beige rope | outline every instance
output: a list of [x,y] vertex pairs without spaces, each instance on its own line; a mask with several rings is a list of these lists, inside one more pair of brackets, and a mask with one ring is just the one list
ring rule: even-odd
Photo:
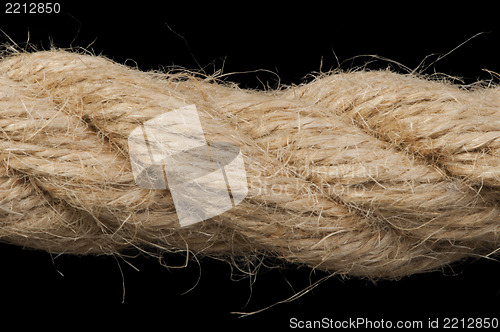
[[[436,269],[462,259],[493,254],[499,248],[500,140],[500,94],[495,87],[464,88],[447,83],[385,71],[334,72],[322,76],[309,83],[276,91],[249,91],[216,81],[213,77],[201,78],[185,73],[146,73],[114,63],[103,57],[54,50],[41,52],[10,54],[0,61],[0,236],[2,242],[58,253],[87,254],[115,254],[134,247],[148,252],[186,250],[205,255],[223,257],[248,257],[263,255],[338,273],[371,278],[394,278]],[[126,140],[134,129],[158,115],[191,104],[196,105],[207,142],[229,141],[239,146],[244,157],[249,192],[243,202],[216,217],[184,228],[179,225],[170,190],[143,189],[135,184]]]

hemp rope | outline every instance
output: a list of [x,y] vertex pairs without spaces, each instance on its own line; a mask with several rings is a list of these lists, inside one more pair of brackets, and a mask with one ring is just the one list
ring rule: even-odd
[[[493,255],[500,245],[500,111],[500,89],[493,87],[462,87],[447,82],[386,71],[367,71],[333,72],[319,76],[311,82],[274,91],[249,91],[218,81],[213,77],[200,77],[186,72],[168,73],[141,72],[102,57],[57,50],[3,55],[0,65],[0,240],[7,243],[57,253],[82,254],[116,254],[135,248],[147,252],[188,250],[200,255],[229,258],[267,256],[341,274],[371,278],[394,278],[434,270],[467,258]],[[128,153],[127,137],[137,126],[158,115],[189,104],[196,104],[207,142],[223,141],[238,144],[244,157],[249,190],[247,197],[239,205],[211,219],[186,227],[180,227],[169,190],[142,189],[135,184]]]

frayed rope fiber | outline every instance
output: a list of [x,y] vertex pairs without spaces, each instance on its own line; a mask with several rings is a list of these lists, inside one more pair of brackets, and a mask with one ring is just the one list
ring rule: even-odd
[[[59,254],[118,254],[132,247],[146,252],[189,251],[196,254],[222,258],[267,257],[345,275],[390,279],[437,269],[471,257],[493,257],[500,244],[500,89],[490,86],[462,87],[448,82],[388,71],[357,70],[324,74],[307,83],[270,91],[245,90],[217,79],[179,71],[170,73],[144,72],[115,63],[103,57],[59,50],[6,54],[0,62],[0,241]],[[179,225],[170,190],[141,189],[134,181],[126,139],[136,127],[160,114],[191,104],[196,105],[207,142],[230,142],[239,146],[244,159],[249,191],[243,202],[216,217],[185,227]]]

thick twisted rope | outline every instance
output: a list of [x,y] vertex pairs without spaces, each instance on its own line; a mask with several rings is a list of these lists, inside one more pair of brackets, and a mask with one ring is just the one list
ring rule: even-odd
[[[393,278],[433,270],[466,258],[492,255],[499,247],[500,226],[498,201],[500,193],[500,93],[492,87],[469,90],[446,83],[385,71],[337,72],[322,76],[309,83],[276,91],[249,91],[215,81],[212,77],[204,79],[184,73],[170,74],[148,73],[120,65],[101,57],[56,51],[12,54],[0,60],[0,241],[56,253],[89,254],[114,254],[130,248],[166,251],[190,250],[200,254],[223,257],[245,257],[264,255],[337,273],[372,278]],[[216,217],[185,227],[180,226],[170,190],[143,189],[135,184],[126,140],[134,129],[158,115],[191,104],[196,105],[207,142],[229,141],[239,146],[244,157],[249,192],[243,202]]]

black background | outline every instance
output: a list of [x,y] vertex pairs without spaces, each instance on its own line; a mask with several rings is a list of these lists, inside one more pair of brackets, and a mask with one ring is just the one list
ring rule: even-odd
[[[453,76],[463,83],[494,79],[500,68],[500,29],[494,8],[460,8],[457,3],[445,10],[421,2],[395,7],[386,3],[371,7],[361,3],[336,3],[326,6],[318,2],[248,3],[187,3],[183,5],[157,1],[113,2],[63,1],[60,14],[6,14],[3,2],[0,17],[0,42],[16,43],[22,48],[48,49],[52,46],[77,49],[81,47],[143,70],[155,70],[173,65],[213,73],[218,70],[230,75],[226,78],[246,88],[274,88],[282,84],[301,83],[308,73],[365,65],[371,69],[390,67],[397,71],[419,68],[428,74],[438,72]],[[469,262],[442,271],[408,277],[398,281],[371,282],[366,280],[331,278],[296,300],[276,305],[261,313],[241,318],[233,312],[258,310],[288,298],[326,274],[292,266],[285,269],[264,270],[254,279],[232,280],[229,264],[206,259],[191,262],[183,269],[167,269],[151,258],[130,259],[130,264],[113,257],[92,257],[56,256],[6,245],[0,245],[0,303],[22,314],[25,320],[16,319],[17,324],[24,324],[40,313],[44,313],[35,321],[55,326],[65,316],[77,325],[104,319],[115,326],[139,323],[145,328],[156,326],[162,330],[234,326],[239,329],[263,327],[287,329],[291,317],[308,320],[327,317],[339,320],[362,317],[390,320],[407,319],[426,320],[438,317],[500,317],[500,264],[492,260]],[[165,254],[165,261],[171,265],[182,265],[185,257]],[[13,317],[3,310],[2,320]]]

